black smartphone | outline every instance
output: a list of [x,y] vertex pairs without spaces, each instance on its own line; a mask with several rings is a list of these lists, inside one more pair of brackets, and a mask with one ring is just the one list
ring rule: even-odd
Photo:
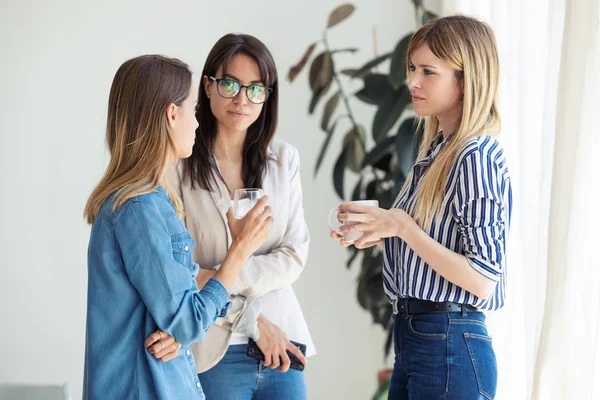
[[[264,355],[254,340],[250,339],[248,341],[248,346],[247,355],[259,361],[264,361]],[[301,363],[299,359],[292,353],[288,350],[286,350],[287,354],[290,359],[290,368],[300,371],[304,371],[305,365]],[[293,345],[300,349],[301,353],[306,357],[306,345],[290,340]]]

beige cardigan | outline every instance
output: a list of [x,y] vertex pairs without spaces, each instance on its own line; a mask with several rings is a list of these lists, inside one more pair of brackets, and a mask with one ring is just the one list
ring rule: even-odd
[[[264,194],[268,195],[274,221],[267,240],[246,263],[230,292],[231,307],[226,317],[218,319],[208,330],[205,341],[191,345],[199,374],[218,364],[227,350],[233,333],[237,332],[234,343],[241,343],[245,337],[258,338],[256,319],[260,313],[287,333],[288,339],[306,344],[308,357],[316,353],[304,316],[291,285],[300,276],[306,261],[309,244],[309,232],[304,219],[298,150],[291,145],[274,139],[268,149],[269,160],[263,183]],[[184,222],[196,244],[194,251],[194,260],[204,269],[219,268],[231,244],[231,235],[227,224],[226,213],[232,203],[223,180],[217,178],[217,186],[213,192],[197,188],[192,191],[190,183],[181,181],[181,168],[177,177],[185,212]]]

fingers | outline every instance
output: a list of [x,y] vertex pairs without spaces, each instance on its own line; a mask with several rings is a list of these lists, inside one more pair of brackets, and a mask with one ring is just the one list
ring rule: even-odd
[[149,337],[145,340],[144,345],[146,348],[150,347],[153,343],[157,342],[162,336],[165,336],[165,334],[160,331],[155,331],[155,332],[148,336]]
[[371,247],[378,244],[381,240],[381,238],[373,236],[373,234],[371,233],[365,233],[362,237],[355,241],[355,245],[356,247],[361,249],[369,247]]
[[354,243],[352,242],[347,242],[344,238],[342,234],[334,231],[331,231],[330,233],[330,237],[334,239],[339,241],[340,245],[341,245],[344,247],[348,247]]
[[354,213],[353,213],[342,212],[338,213],[338,219],[341,223],[346,222],[366,222],[370,220],[370,216],[368,214]]
[[271,355],[272,356],[272,360],[270,366],[271,369],[275,369],[279,367],[281,364],[281,352],[282,347],[280,346],[276,346],[273,351]]
[[235,220],[233,208],[231,206],[227,211],[226,216],[228,220],[228,221],[230,224],[232,223],[230,222]]
[[[269,217],[261,224],[256,225],[256,227],[255,233],[256,231],[255,237],[262,237],[263,235],[267,235],[274,221],[273,217]],[[265,239],[267,238],[262,238]]]
[[356,244],[355,242],[355,247],[358,249],[363,249],[371,247],[377,244],[377,242],[370,242],[362,244],[357,242]]
[[170,352],[160,358],[162,362],[167,362],[177,357],[181,348],[181,344],[177,343],[175,343],[173,351]]
[[373,207],[367,206],[354,204],[352,203],[342,203],[339,207],[339,213],[352,213],[363,214],[367,213],[371,208],[371,210],[376,207]]
[[290,369],[291,361],[287,353],[284,348],[280,356],[281,363],[279,369],[280,372],[286,372]]
[[163,338],[156,342],[148,348],[148,351],[155,356],[155,358],[159,359],[167,354],[176,350],[177,344],[174,338],[170,336],[165,336],[163,333]]
[[[264,195],[266,196],[261,197],[257,203],[254,206],[254,207],[247,213],[252,215],[252,217],[255,217],[260,214],[264,214],[267,210],[268,209],[270,210],[270,207],[267,207],[268,200],[268,196]],[[268,215],[270,215],[270,211],[269,213]]]
[[354,223],[356,224],[348,225],[344,225],[340,226],[340,232],[366,232],[372,230],[372,226],[370,224],[364,223]]
[[[152,340],[155,340],[148,346],[148,352],[156,358],[162,358],[168,354],[174,352],[179,352],[178,345],[180,344],[176,342],[174,337],[168,335],[164,332],[160,331],[157,331],[150,335],[144,344],[148,343]],[[176,354],[168,358],[169,360],[174,358],[178,355]],[[158,341],[153,339],[158,338]]]
[[300,349],[290,342],[289,343],[286,349],[296,356],[303,365],[307,365],[307,360],[305,356],[302,353]]
[[270,229],[270,228],[274,221],[273,217],[269,217],[265,220],[264,225],[267,230]]
[[266,206],[262,212],[262,213],[255,214],[255,216],[264,221],[271,217],[272,211],[272,210],[271,206]]
[[330,237],[336,240],[340,240],[344,237],[341,234],[335,231],[330,231]]
[[264,358],[263,365],[269,367],[267,366],[271,366],[273,359],[272,353],[268,351],[266,352],[264,352]]

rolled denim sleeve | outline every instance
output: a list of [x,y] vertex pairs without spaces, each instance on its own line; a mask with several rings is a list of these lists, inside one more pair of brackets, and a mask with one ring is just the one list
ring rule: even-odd
[[132,285],[136,288],[158,327],[174,337],[180,344],[188,344],[203,340],[207,329],[213,324],[218,316],[225,316],[228,306],[228,292],[218,280],[212,278],[199,292],[191,269],[175,260],[170,236],[165,219],[154,204],[142,201],[133,201],[125,206],[115,221],[115,246],[118,246],[124,267]]

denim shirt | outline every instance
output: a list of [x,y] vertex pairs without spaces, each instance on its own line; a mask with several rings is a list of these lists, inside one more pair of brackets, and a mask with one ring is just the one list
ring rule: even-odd
[[[229,306],[227,291],[217,279],[211,279],[200,292],[194,279],[199,268],[192,258],[192,251],[195,243],[176,214],[175,208],[163,188],[159,186],[154,192],[132,198],[113,212],[114,194],[108,198],[92,226],[88,254],[88,291],[83,399],[204,399],[189,344],[203,340],[207,329],[217,318],[225,315]],[[144,340],[157,329],[162,329],[182,344],[178,357],[164,363],[153,356],[144,345]]]

